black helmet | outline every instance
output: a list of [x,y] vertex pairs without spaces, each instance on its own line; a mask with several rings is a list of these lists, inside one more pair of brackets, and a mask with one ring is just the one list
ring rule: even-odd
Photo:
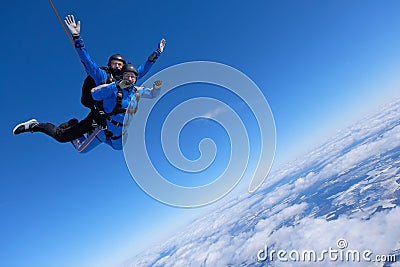
[[129,64],[126,64],[123,66],[121,71],[122,73],[127,72],[133,72],[137,77],[138,75],[138,73],[136,67],[131,63],[127,63]]
[[114,54],[111,56],[110,57],[108,61],[108,67],[111,68],[111,61],[114,60],[118,60],[123,62],[123,64],[126,64],[126,60],[124,58],[121,54]]
[[122,74],[121,70],[117,69],[117,68],[115,69],[111,68],[111,61],[113,60],[117,60],[122,61],[125,66],[126,62],[123,56],[119,54],[115,54],[111,56],[110,57],[108,61],[108,68],[110,72],[114,77],[118,77]]

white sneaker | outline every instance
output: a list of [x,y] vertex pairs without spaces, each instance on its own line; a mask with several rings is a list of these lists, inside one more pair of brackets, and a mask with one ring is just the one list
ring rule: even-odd
[[21,134],[19,133],[30,132],[28,131],[32,132],[32,129],[33,127],[38,125],[38,121],[35,119],[34,119],[29,120],[29,121],[18,124],[13,130],[13,134],[16,135]]

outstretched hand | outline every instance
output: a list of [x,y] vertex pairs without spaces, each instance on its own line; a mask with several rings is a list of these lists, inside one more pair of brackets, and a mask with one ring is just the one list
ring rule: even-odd
[[158,49],[160,53],[162,53],[166,44],[166,40],[163,38],[162,40],[161,38]]
[[153,88],[156,89],[160,89],[162,85],[162,81],[160,80],[158,80],[153,83]]
[[80,21],[79,21],[76,23],[73,15],[67,15],[64,21],[66,24],[73,37],[79,37],[80,33]]

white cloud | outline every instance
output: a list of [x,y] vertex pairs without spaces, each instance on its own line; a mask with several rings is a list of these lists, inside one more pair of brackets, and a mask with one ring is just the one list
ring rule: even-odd
[[[304,214],[312,208],[308,202],[293,202],[318,182],[325,184],[325,188],[333,187],[338,183],[343,183],[352,177],[340,180],[329,179],[333,177],[344,177],[366,160],[383,154],[400,146],[400,127],[398,123],[400,116],[400,99],[389,105],[382,111],[351,127],[303,158],[271,173],[262,189],[251,195],[242,195],[228,201],[218,209],[204,217],[200,218],[159,246],[135,257],[127,266],[223,266],[244,264],[256,264],[257,252],[266,245],[279,249],[313,250],[320,251],[331,248],[337,249],[337,242],[340,237],[347,240],[349,249],[370,250],[375,254],[387,254],[394,249],[400,248],[400,229],[397,222],[400,217],[400,207],[395,207],[393,195],[399,187],[395,180],[399,178],[399,167],[393,166],[374,166],[374,170],[366,171],[370,178],[350,185],[342,191],[334,194],[324,201],[332,201],[332,208],[342,206],[356,206],[356,211],[342,213],[334,220],[326,220],[325,216],[316,218],[311,214]],[[309,264],[280,263],[276,261],[276,266],[308,266]],[[349,266],[350,262],[335,262],[333,266]],[[268,193],[269,187],[279,181],[283,182]],[[392,208],[375,214],[378,207]],[[376,197],[381,198],[369,204],[367,200]],[[380,189],[381,195],[376,196],[375,189]],[[327,210],[327,214],[333,215],[332,211]],[[356,203],[362,200],[366,203]],[[326,266],[325,262],[319,266]]]

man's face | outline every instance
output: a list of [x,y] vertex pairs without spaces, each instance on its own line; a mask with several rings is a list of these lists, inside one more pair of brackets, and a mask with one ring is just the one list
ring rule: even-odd
[[131,72],[124,72],[123,75],[123,80],[127,80],[131,82],[133,85],[136,81],[137,77],[135,74],[136,73]]
[[118,60],[112,60],[110,64],[110,65],[112,69],[116,69],[121,70],[124,64],[122,61]]

